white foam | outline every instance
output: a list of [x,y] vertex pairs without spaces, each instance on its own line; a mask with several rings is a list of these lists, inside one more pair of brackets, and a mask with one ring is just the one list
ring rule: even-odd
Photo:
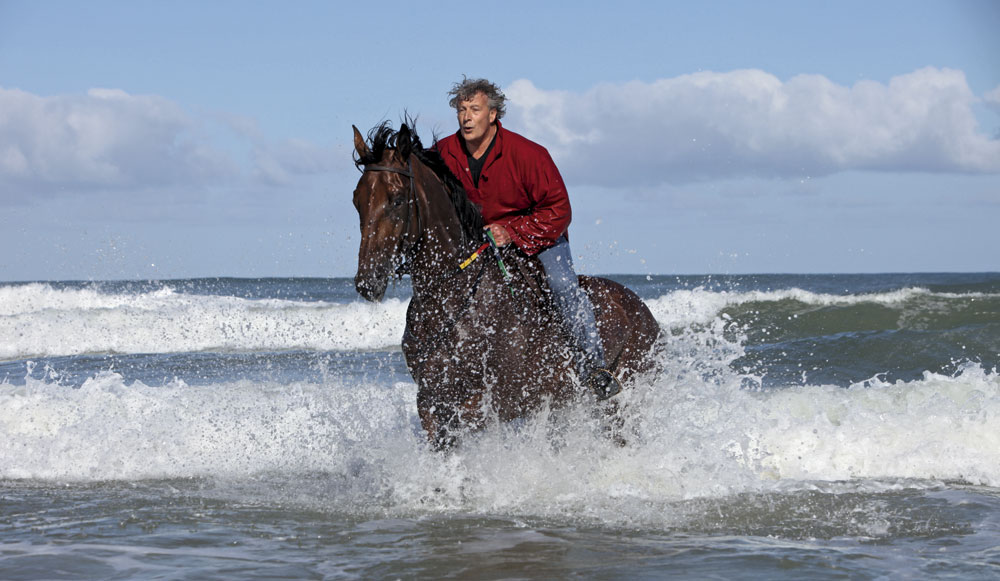
[[[108,353],[165,353],[211,351],[359,350],[399,348],[408,300],[390,299],[378,304],[355,302],[343,304],[272,299],[251,300],[234,297],[191,295],[164,288],[150,292],[109,294],[90,289],[60,289],[41,283],[0,286],[0,360]],[[812,305],[846,305],[863,303],[900,304],[913,298],[933,294],[923,289],[908,289],[872,295],[840,296],[814,293],[798,289],[733,293],[697,289],[677,290],[646,302],[662,327],[676,329],[695,324],[711,324],[718,321],[724,308],[752,302],[800,301]]]
[[[946,479],[1000,487],[1000,375],[971,364],[954,377],[926,373],[921,380],[888,384],[877,379],[847,388],[813,385],[750,392],[728,365],[744,353],[739,338],[722,331],[730,324],[721,314],[727,306],[792,299],[816,305],[870,301],[899,305],[929,292],[917,289],[851,298],[797,291],[730,293],[699,289],[676,291],[647,302],[662,327],[673,329],[664,335],[663,373],[618,396],[625,406],[627,447],[619,448],[604,436],[605,423],[587,399],[566,409],[511,424],[494,424],[447,456],[429,451],[417,417],[414,384],[351,383],[332,372],[324,383],[245,381],[189,386],[180,381],[154,388],[110,372],[99,373],[75,389],[29,375],[21,387],[0,382],[0,479],[91,481],[202,477],[229,482],[232,489],[351,512],[409,514],[458,511],[478,513],[572,516],[612,525],[669,525],[678,515],[678,501],[719,498],[745,492],[928,486]],[[107,295],[89,290],[59,290],[43,284],[0,289],[0,357],[108,352],[398,348],[407,301],[342,304],[187,295],[166,289],[145,293]]]
[[751,491],[813,489],[820,483],[857,482],[876,487],[911,482],[955,480],[1000,487],[1000,376],[971,366],[955,378],[931,374],[910,383],[857,385],[850,388],[797,387],[773,391],[744,391],[733,381],[704,381],[702,374],[676,367],[656,380],[619,396],[626,409],[628,446],[620,449],[603,435],[604,420],[593,417],[591,401],[523,422],[493,425],[448,456],[427,450],[416,414],[413,384],[382,385],[229,383],[194,388],[179,382],[160,389],[125,383],[119,375],[102,373],[75,390],[30,378],[25,386],[0,385],[0,478],[95,481],[206,476],[266,483],[265,488],[340,510],[404,513],[453,510],[536,515],[573,515],[618,524],[663,522],[665,503]]
[[846,389],[833,387],[813,388],[796,387],[769,394],[750,410],[757,416],[756,429],[746,431],[765,445],[745,455],[745,461],[758,464],[762,472],[781,479],[844,480],[862,478],[909,478],[955,480],[994,486],[1000,484],[1000,375],[984,373],[979,367],[969,366],[956,378],[926,372],[922,381],[887,384],[877,379]]
[[768,291],[729,292],[698,288],[689,290],[677,290],[657,298],[645,301],[660,323],[676,327],[709,323],[725,309],[750,303],[775,303],[785,301],[796,301],[807,305],[820,307],[831,306],[851,306],[865,304],[874,304],[892,307],[901,306],[916,299],[927,298],[979,298],[994,297],[998,295],[977,293],[958,294],[948,293],[936,293],[920,288],[906,288],[888,292],[850,295],[838,295],[818,293],[796,288]]
[[340,471],[344,451],[380,433],[407,437],[409,417],[415,413],[413,386],[404,384],[395,389],[369,385],[270,384],[238,382],[191,388],[178,380],[168,386],[152,388],[137,382],[126,386],[119,374],[103,372],[74,389],[28,378],[25,386],[0,385],[0,432],[6,436],[0,444],[0,478],[63,479],[80,481],[212,476],[243,476],[272,472]]
[[188,295],[167,289],[135,294],[105,294],[87,289],[75,290],[55,289],[43,283],[0,288],[0,359],[75,355],[91,353],[159,353],[217,351],[350,350],[398,348],[403,331],[408,301],[391,299],[378,304],[355,302],[345,304],[280,300],[249,300],[235,297]]
[[177,294],[167,286],[148,293],[129,294],[125,293],[112,294],[103,293],[91,288],[72,289],[68,288],[57,288],[45,283],[30,283],[26,284],[0,286],[0,316],[8,316],[35,313],[43,311],[58,311],[70,313],[76,311],[99,310],[113,309],[126,306],[134,308],[153,310]]

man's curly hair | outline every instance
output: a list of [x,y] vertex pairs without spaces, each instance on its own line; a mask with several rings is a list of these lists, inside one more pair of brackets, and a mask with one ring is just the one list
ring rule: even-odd
[[454,84],[448,94],[453,97],[449,100],[449,105],[457,110],[460,103],[474,98],[479,93],[483,93],[487,98],[489,107],[496,110],[496,116],[497,120],[501,119],[505,113],[505,107],[506,97],[498,86],[485,79],[470,79],[463,75],[463,81]]

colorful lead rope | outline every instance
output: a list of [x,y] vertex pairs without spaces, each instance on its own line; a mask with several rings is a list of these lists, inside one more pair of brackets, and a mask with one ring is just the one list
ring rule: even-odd
[[489,241],[481,245],[472,255],[459,265],[459,269],[463,270],[479,257],[480,253],[486,249],[490,245]]
[[514,296],[513,289],[511,283],[511,276],[507,270],[503,261],[498,247],[491,231],[487,229],[488,242],[484,243],[464,261],[459,266],[459,270],[463,270],[476,260],[487,247],[491,247],[493,251],[505,282],[512,297]]
[[514,294],[511,282],[511,276],[507,270],[502,259],[499,249],[491,230],[487,229],[486,232],[489,240],[489,244],[493,250],[503,277],[505,282],[513,299]]

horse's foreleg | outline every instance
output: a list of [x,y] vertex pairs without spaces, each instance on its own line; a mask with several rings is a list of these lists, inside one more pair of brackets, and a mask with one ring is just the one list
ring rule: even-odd
[[422,389],[418,393],[417,404],[422,426],[426,433],[430,444],[438,451],[449,449],[456,446],[460,432],[482,428],[484,419],[481,407],[481,395],[476,395],[462,399],[457,402],[440,398],[440,394],[436,397],[431,393]]
[[422,426],[432,447],[439,451],[452,447],[455,442],[455,436],[449,434],[449,426],[455,414],[450,411],[450,406],[444,405],[422,388],[418,393],[417,401],[418,411]]

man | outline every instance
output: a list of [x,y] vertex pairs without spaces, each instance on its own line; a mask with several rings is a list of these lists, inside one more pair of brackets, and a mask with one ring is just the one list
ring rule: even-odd
[[584,355],[578,366],[581,378],[603,401],[622,390],[619,381],[606,369],[603,347],[598,333],[592,304],[579,285],[573,266],[566,232],[571,219],[571,209],[566,188],[559,172],[545,148],[503,127],[500,122],[505,112],[505,97],[497,86],[484,79],[465,79],[450,90],[450,105],[456,109],[459,127],[457,132],[438,141],[436,147],[450,169],[461,181],[469,198],[481,206],[484,220],[500,247],[512,243],[527,255],[537,255],[543,266],[564,326]]

